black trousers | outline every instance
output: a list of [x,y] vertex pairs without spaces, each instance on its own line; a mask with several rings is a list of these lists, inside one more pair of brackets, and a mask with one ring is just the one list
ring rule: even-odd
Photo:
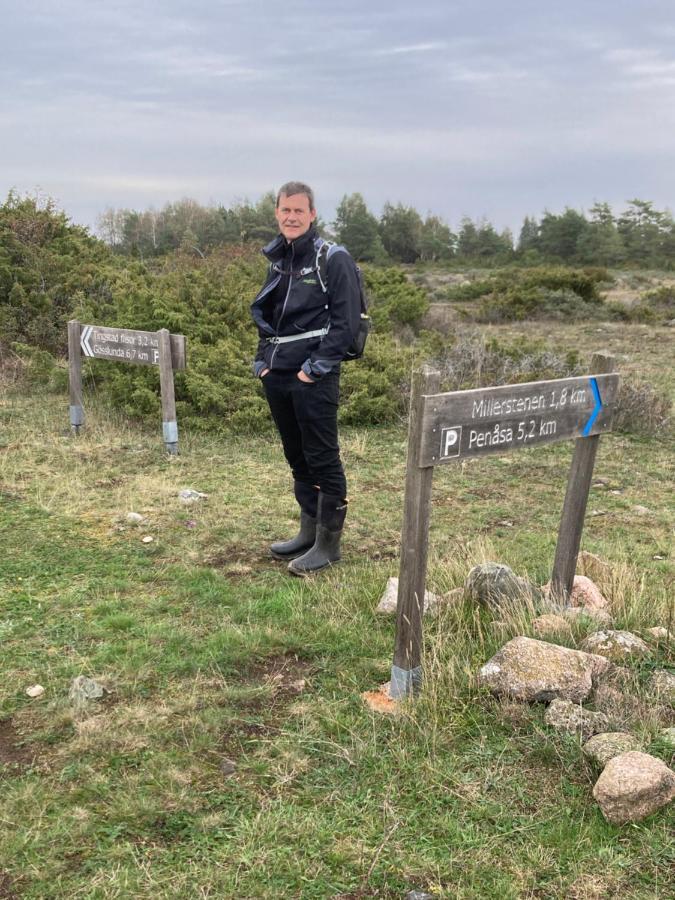
[[324,493],[341,498],[346,498],[347,486],[339,449],[337,419],[339,399],[339,373],[331,373],[312,384],[302,382],[295,372],[276,372],[272,369],[262,380],[271,413],[281,438],[285,457],[291,469],[294,480],[302,485],[317,486]]

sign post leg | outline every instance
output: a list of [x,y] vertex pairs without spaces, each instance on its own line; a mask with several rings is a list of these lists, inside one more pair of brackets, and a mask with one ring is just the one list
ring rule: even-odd
[[419,468],[419,433],[422,425],[423,395],[437,392],[440,384],[440,372],[425,366],[421,372],[415,373],[411,390],[408,449],[400,562],[395,646],[391,675],[390,696],[395,699],[411,695],[421,688],[422,621],[425,589],[433,466]]
[[[568,605],[576,568],[588,498],[600,435],[577,438],[568,481],[561,518],[551,580],[551,596],[554,601]],[[615,362],[613,357],[607,354],[598,352],[593,355],[591,369],[595,375],[615,372]]]
[[78,320],[69,320],[68,325],[68,348],[69,370],[70,410],[70,422],[72,433],[78,436],[80,428],[84,423],[84,416],[82,396],[81,353],[80,343],[81,327]]
[[170,334],[167,329],[161,329],[157,332],[159,343],[160,382],[161,393],[163,428],[163,435],[167,452],[176,456],[178,452],[178,432],[174,388]]

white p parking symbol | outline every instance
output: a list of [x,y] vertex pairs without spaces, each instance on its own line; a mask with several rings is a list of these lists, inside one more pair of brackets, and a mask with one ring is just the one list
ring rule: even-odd
[[462,426],[454,426],[452,427],[446,427],[441,429],[441,437],[440,458],[444,459],[460,456]]

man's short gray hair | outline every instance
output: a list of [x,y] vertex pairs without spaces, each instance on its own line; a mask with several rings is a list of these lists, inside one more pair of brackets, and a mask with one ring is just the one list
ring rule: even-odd
[[278,209],[281,196],[292,196],[298,194],[305,194],[309,202],[310,210],[315,210],[314,199],[314,193],[311,187],[302,182],[296,181],[290,181],[281,186],[278,191],[276,201],[276,205]]

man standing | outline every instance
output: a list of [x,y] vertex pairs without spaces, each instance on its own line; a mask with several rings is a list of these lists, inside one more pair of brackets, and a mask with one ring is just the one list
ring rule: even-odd
[[293,539],[272,544],[270,550],[276,558],[288,560],[291,573],[303,576],[319,570],[340,559],[340,541],[347,508],[347,486],[339,451],[337,422],[340,364],[358,331],[361,313],[360,288],[355,263],[343,246],[325,245],[315,230],[316,212],[312,188],[301,182],[287,182],[277,193],[275,216],[281,233],[262,251],[270,262],[268,277],[250,309],[260,337],[254,364],[255,375],[261,378],[270,410],[283,444],[284,455],[292,471],[295,497],[300,507],[300,531]]

